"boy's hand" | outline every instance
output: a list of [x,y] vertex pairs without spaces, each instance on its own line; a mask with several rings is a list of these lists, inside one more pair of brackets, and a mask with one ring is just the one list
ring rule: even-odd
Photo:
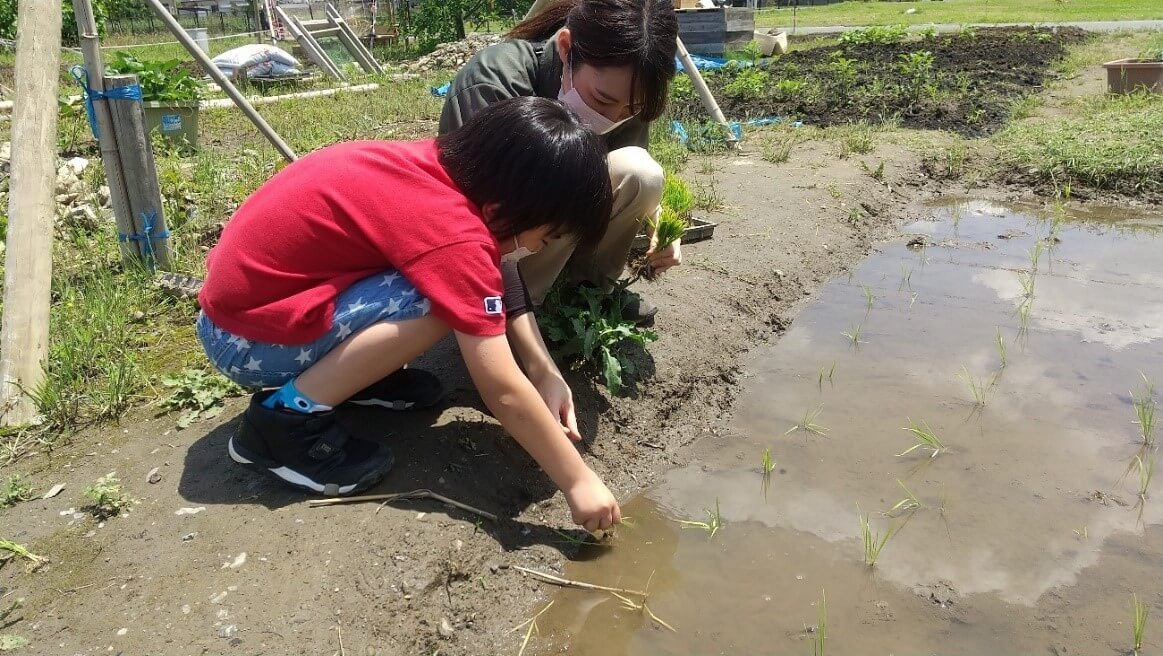
[[574,442],[580,442],[582,437],[578,429],[572,391],[559,372],[554,371],[546,373],[537,379],[532,381],[539,394],[552,414],[558,419],[562,426],[565,434]]
[[596,474],[589,470],[588,475],[576,484],[563,491],[572,512],[572,521],[591,532],[601,529],[606,529],[621,522],[620,507],[612,494]]

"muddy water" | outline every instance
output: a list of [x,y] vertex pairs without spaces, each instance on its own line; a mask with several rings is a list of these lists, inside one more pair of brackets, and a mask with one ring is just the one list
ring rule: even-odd
[[[1055,232],[1061,241],[1041,251],[1035,271],[1030,250],[1053,230],[1048,213],[961,201],[933,210],[933,220],[906,227],[928,245],[887,244],[847,277],[829,283],[777,344],[756,355],[735,421],[719,438],[703,443],[697,464],[672,472],[656,487],[623,507],[637,524],[621,530],[612,547],[595,548],[565,569],[568,578],[635,589],[649,585],[648,607],[678,631],[673,634],[610,596],[568,589],[539,620],[543,653],[602,654],[810,654],[822,597],[826,598],[826,652],[836,654],[1120,654],[1131,648],[1131,596],[1135,593],[1163,618],[1163,474],[1152,482],[1146,500],[1140,500],[1135,456],[1155,457],[1143,450],[1129,394],[1144,374],[1163,383],[1163,219],[1103,212],[1071,215]],[[894,531],[873,568],[865,565],[858,512],[868,513],[874,532]],[[915,442],[905,429],[910,420],[931,426],[948,449],[933,458],[922,449],[898,456]],[[715,536],[676,520],[704,520],[717,499],[724,525]],[[883,515],[905,496],[904,484],[922,506],[912,512]],[[1146,653],[1163,645],[1163,619],[1147,628]],[[777,465],[765,487],[760,470],[761,453],[769,448]],[[814,410],[823,435],[790,428]],[[978,404],[968,380],[985,386],[984,405]],[[1033,296],[1027,299],[1022,280],[1033,271]],[[999,332],[1005,344],[1005,364],[996,340]]]

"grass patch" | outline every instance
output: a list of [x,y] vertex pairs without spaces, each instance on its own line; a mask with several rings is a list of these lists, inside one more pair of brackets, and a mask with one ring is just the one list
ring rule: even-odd
[[1163,199],[1163,95],[1140,93],[1127,95],[1109,95],[1077,101],[1068,114],[1051,121],[1026,121],[1013,123],[992,139],[999,151],[999,163],[1011,178],[1028,182],[1046,191],[1069,184],[1074,190],[1085,189],[1110,191]]
[[18,476],[14,476],[9,479],[7,483],[0,491],[0,507],[9,507],[28,500],[32,499],[32,486],[28,483]]
[[[1154,0],[1114,0],[1107,2],[1096,0],[1024,0],[1020,2],[998,2],[994,0],[952,0],[944,2],[869,2],[856,0],[821,6],[799,6],[795,14],[795,23],[800,26],[864,25],[952,23],[1034,23],[1052,21],[1082,21],[1163,19],[1163,7]],[[789,9],[763,9],[756,13],[756,27],[792,26],[794,13]],[[909,9],[916,10],[911,14],[904,13]]]

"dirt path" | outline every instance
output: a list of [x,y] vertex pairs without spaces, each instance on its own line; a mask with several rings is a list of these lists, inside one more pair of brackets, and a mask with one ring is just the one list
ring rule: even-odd
[[[62,495],[0,511],[3,536],[27,545],[52,561],[33,574],[12,561],[0,569],[0,612],[17,597],[25,606],[0,623],[0,631],[29,639],[28,654],[152,653],[325,654],[516,654],[521,636],[509,632],[548,591],[512,569],[513,564],[556,571],[572,549],[557,531],[571,530],[562,497],[482,409],[450,349],[428,356],[426,364],[443,372],[455,390],[444,407],[427,413],[349,412],[345,420],[360,434],[389,440],[397,452],[397,468],[375,493],[429,488],[504,517],[495,524],[431,502],[402,502],[378,510],[375,504],[308,509],[303,496],[254,477],[228,461],[224,447],[243,407],[242,399],[232,401],[218,424],[176,432],[173,416],[140,415],[119,428],[77,438],[72,447],[19,465],[41,491],[60,481],[68,484]],[[703,184],[712,179],[725,204],[714,239],[685,247],[686,265],[641,290],[660,306],[659,339],[643,364],[649,374],[623,398],[611,399],[580,374],[573,379],[586,435],[586,457],[620,497],[627,498],[670,468],[686,462],[689,444],[706,435],[726,439],[716,428],[732,411],[738,377],[749,349],[780,334],[805,298],[827,278],[851,266],[906,218],[916,217],[926,192],[914,186],[916,163],[903,149],[884,145],[868,156],[839,160],[833,143],[813,142],[798,145],[789,164],[771,165],[755,152],[690,161],[685,176]],[[137,503],[128,515],[99,524],[79,512],[83,487],[114,470]],[[876,182],[860,166],[862,158],[872,167],[887,160],[887,182]],[[161,480],[149,484],[146,476],[156,466]]]

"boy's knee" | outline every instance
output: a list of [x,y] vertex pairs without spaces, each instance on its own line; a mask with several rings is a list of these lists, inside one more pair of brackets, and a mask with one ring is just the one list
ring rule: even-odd
[[634,146],[628,146],[611,151],[608,156],[608,161],[615,195],[627,192],[635,193],[641,206],[649,205],[649,209],[656,207],[661,200],[665,179],[663,168],[654,160],[646,149]]

